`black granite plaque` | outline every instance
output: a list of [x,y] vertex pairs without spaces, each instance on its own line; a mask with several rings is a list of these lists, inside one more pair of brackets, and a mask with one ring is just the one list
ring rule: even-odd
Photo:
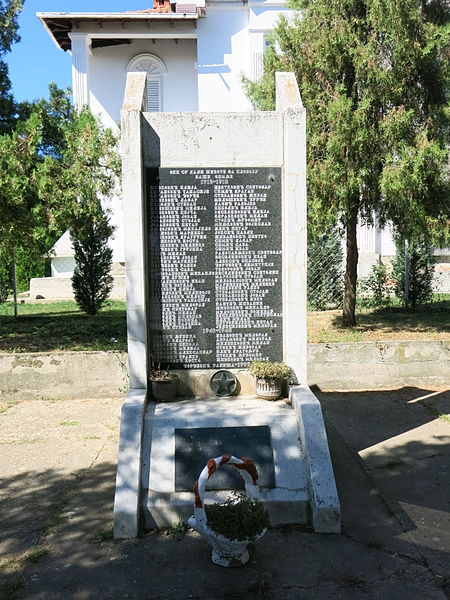
[[282,239],[281,216],[281,168],[165,168],[147,170],[148,203],[147,208],[149,307],[149,353],[154,360],[172,368],[191,369],[200,368],[221,369],[246,367],[254,359],[276,361],[282,360]]
[[[232,454],[238,458],[245,457],[251,458],[256,464],[259,475],[258,485],[262,487],[271,488],[275,487],[274,465],[269,426],[252,426],[244,427],[175,429],[175,491],[192,491],[195,482],[209,459],[226,454]],[[212,476],[207,485],[207,489],[225,490],[244,489],[243,481],[234,467],[224,465]]]

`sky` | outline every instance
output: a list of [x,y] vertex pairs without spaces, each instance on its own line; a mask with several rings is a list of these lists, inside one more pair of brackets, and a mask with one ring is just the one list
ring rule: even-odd
[[71,85],[71,58],[70,54],[59,49],[52,40],[36,16],[36,12],[123,12],[129,10],[138,10],[148,8],[153,5],[152,0],[137,0],[133,2],[121,0],[25,0],[24,7],[19,19],[21,41],[13,45],[11,52],[6,57],[15,101],[32,100],[42,97],[48,98],[48,84],[54,82],[60,87],[65,88]]

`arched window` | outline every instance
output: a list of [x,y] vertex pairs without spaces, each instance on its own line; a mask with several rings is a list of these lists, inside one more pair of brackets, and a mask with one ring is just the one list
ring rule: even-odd
[[167,70],[163,62],[156,56],[149,54],[141,54],[131,60],[127,68],[127,72],[147,72],[147,112],[159,112],[163,110],[162,101],[162,75],[167,73]]

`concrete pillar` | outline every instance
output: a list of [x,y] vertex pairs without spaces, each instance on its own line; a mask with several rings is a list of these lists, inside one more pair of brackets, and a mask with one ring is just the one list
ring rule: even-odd
[[283,113],[283,124],[284,134],[283,139],[284,187],[282,211],[283,227],[283,318],[284,360],[293,369],[299,384],[306,384],[307,378],[306,264],[307,232],[306,209],[306,112],[302,104],[296,79],[294,73],[276,73],[276,110]]
[[72,43],[72,76],[73,98],[75,105],[79,112],[84,106],[89,105],[89,94],[88,90],[89,82],[89,65],[90,43],[90,36],[86,33],[76,33],[72,32],[68,34]]
[[128,73],[123,109],[121,113],[121,145],[123,165],[122,172],[122,189],[124,205],[124,227],[126,272],[128,348],[130,389],[147,389],[147,341],[145,293],[145,268],[144,245],[145,236],[144,199],[144,180],[142,154],[141,112],[145,99],[147,72],[135,73]]

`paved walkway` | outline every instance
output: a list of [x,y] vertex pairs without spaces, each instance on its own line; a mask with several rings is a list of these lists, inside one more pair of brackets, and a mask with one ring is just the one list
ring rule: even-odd
[[136,540],[114,542],[111,538],[111,513],[121,399],[49,402],[41,399],[0,408],[0,555],[3,559],[0,570],[0,600],[63,600],[120,600],[215,600],[253,599],[284,600],[373,599],[443,600],[450,597],[450,422],[443,415],[450,415],[450,392],[409,388],[395,391],[346,393],[317,393],[323,404],[343,514],[343,535],[319,535],[297,527],[271,530],[251,550],[251,561],[246,567],[227,571],[211,564],[206,544],[193,532],[185,532],[181,527],[151,533]]

